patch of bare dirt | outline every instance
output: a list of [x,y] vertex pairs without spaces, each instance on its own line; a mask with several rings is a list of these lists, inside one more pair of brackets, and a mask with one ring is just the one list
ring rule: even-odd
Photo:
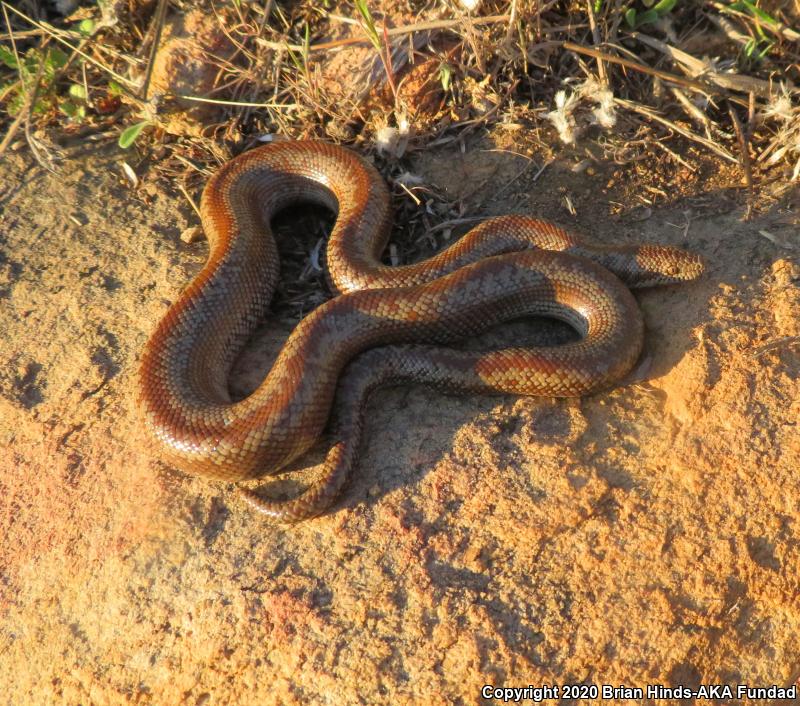
[[[575,683],[792,685],[800,676],[800,576],[799,291],[797,204],[790,201],[748,223],[736,198],[709,183],[704,191],[647,204],[633,201],[635,177],[602,160],[554,159],[527,147],[498,133],[492,138],[418,154],[409,165],[433,194],[463,207],[463,216],[527,211],[571,226],[602,242],[648,240],[691,247],[707,257],[710,272],[698,283],[637,294],[646,316],[647,345],[638,383],[582,400],[449,396],[417,387],[381,391],[370,401],[368,435],[354,480],[332,513],[296,527],[272,527],[246,510],[228,486],[184,476],[147,457],[136,429],[129,390],[138,355],[155,322],[204,260],[205,243],[183,244],[178,235],[196,219],[179,194],[132,192],[122,179],[118,153],[75,156],[54,175],[15,155],[0,167],[0,516],[0,676],[3,703],[135,704],[481,703],[481,686]],[[245,390],[257,383],[292,323],[283,315],[256,337],[237,365],[232,387]],[[418,252],[446,244],[443,230]]]

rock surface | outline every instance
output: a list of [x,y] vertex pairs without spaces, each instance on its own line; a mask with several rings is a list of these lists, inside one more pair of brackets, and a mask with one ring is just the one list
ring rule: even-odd
[[[248,512],[230,486],[184,476],[148,457],[136,428],[130,391],[138,354],[157,319],[204,260],[205,243],[184,244],[178,236],[196,220],[177,195],[158,193],[146,202],[121,181],[116,154],[70,160],[51,175],[16,154],[0,166],[0,537],[0,703],[137,704],[482,703],[480,687],[576,683],[693,686],[703,683],[794,684],[800,676],[800,368],[797,215],[786,212],[743,224],[737,211],[685,221],[678,208],[656,211],[646,224],[597,217],[609,208],[594,190],[594,208],[579,207],[576,227],[603,241],[639,238],[693,247],[709,259],[710,272],[700,283],[638,294],[649,327],[641,382],[581,401],[447,396],[420,388],[383,390],[371,400],[367,440],[355,478],[332,514],[294,527],[272,527]],[[263,375],[291,321],[266,325],[236,368],[245,388]],[[544,176],[529,195],[521,179],[491,205],[494,212],[539,210],[533,198],[558,202]],[[470,190],[459,169],[436,170],[439,153],[419,158],[416,171],[444,188]],[[786,248],[758,234],[760,229],[785,236]]]

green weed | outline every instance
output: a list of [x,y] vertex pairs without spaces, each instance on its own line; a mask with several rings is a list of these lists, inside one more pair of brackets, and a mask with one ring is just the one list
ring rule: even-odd
[[657,3],[652,0],[641,0],[648,9],[639,13],[636,8],[629,8],[624,15],[626,21],[630,28],[635,30],[645,25],[654,23],[671,12],[677,4],[677,0],[661,0]]

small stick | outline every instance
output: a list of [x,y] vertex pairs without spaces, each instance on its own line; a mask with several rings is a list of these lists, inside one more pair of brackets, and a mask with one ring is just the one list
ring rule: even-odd
[[710,87],[702,83],[689,79],[684,78],[671,73],[650,67],[643,64],[609,54],[596,49],[591,48],[566,41],[562,43],[563,48],[576,53],[591,56],[598,59],[602,59],[611,63],[615,63],[640,72],[659,77],[663,80],[692,89],[705,94],[709,93]]
[[[41,85],[41,80],[45,63],[44,58],[42,58],[34,82],[34,86],[22,112],[24,116],[25,132],[26,139],[34,157],[41,167],[51,172],[55,171],[43,158],[36,143],[36,139],[31,135],[31,129],[30,118],[39,96]],[[47,42],[44,41],[45,47]]]
[[168,0],[159,0],[154,19],[154,36],[152,45],[150,51],[144,81],[141,88],[140,97],[142,101],[146,102],[156,56],[159,46],[162,32],[164,24]]
[[678,87],[672,86],[671,91],[681,105],[690,117],[704,128],[707,138],[711,138],[711,122],[704,112],[697,107]]
[[3,3],[3,13],[13,51],[17,65],[21,85],[23,90],[25,89],[23,74],[21,67],[21,63],[16,44],[15,35],[11,27],[5,3]]
[[197,172],[206,176],[211,176],[213,172],[207,168],[203,168],[199,167],[189,160],[178,153],[173,153],[176,159]]
[[199,218],[202,220],[202,216],[200,210],[195,201],[188,192],[183,185],[179,184],[178,187],[189,203]]
[[[746,93],[752,92],[763,98],[769,99],[773,92],[773,82],[736,73],[731,74],[719,72],[711,69],[706,63],[679,49],[647,35],[634,31],[631,36],[666,55],[679,64],[685,73],[691,75],[701,75],[705,81],[721,88]],[[796,91],[794,87],[787,82],[786,85],[789,90]]]
[[652,142],[653,146],[654,145],[665,151],[668,154],[674,159],[685,167],[691,172],[696,173],[697,169],[683,159],[680,155],[675,152],[658,140],[657,139]]
[[404,183],[397,181],[400,186],[411,198],[417,206],[421,206],[421,201]]
[[[3,13],[11,39],[13,51],[16,59],[20,85],[25,97],[23,104],[0,144],[0,157],[4,153],[13,139],[23,121],[27,121],[28,115],[39,93],[39,86],[45,63],[43,55],[40,59],[38,69],[34,79],[33,90],[29,89],[25,82],[21,63],[7,13],[5,3],[3,3]],[[41,43],[40,52],[46,47],[48,39],[44,38]],[[28,134],[28,129],[26,124],[26,137]]]
[[258,36],[261,36],[271,14],[274,4],[274,0],[266,0],[264,5],[263,14],[258,30]]
[[[593,4],[593,0],[586,0],[589,20],[589,24],[592,35],[593,43],[597,46],[601,44]],[[602,59],[598,57],[597,59],[598,75],[602,84],[607,88],[608,84],[606,69]]]
[[3,155],[16,134],[21,124],[24,117],[24,113],[21,109],[9,127],[3,139],[0,143],[0,156]]
[[738,141],[741,154],[740,163],[744,173],[745,181],[748,191],[748,205],[745,220],[749,220],[753,202],[753,180],[751,162],[749,152],[749,141],[742,126],[741,122],[732,105],[728,103],[728,111],[732,121]]
[[13,41],[14,37],[19,39],[31,37],[39,36],[44,33],[44,30],[36,29],[34,30],[24,30],[13,33],[9,32],[9,33],[0,35],[0,40],[9,40]]
[[512,0],[510,9],[508,25],[507,32],[505,40],[506,44],[510,44],[513,33],[517,15],[517,0]]

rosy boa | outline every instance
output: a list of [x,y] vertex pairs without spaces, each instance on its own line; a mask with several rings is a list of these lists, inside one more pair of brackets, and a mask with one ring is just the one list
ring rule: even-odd
[[[278,142],[249,151],[225,164],[208,182],[201,203],[202,223],[211,248],[206,264],[161,320],[144,349],[137,381],[139,410],[160,459],[191,473],[233,482],[280,470],[306,451],[323,432],[335,401],[333,439],[321,477],[293,500],[263,500],[250,491],[241,491],[250,504],[272,517],[293,521],[324,512],[339,493],[357,457],[366,396],[384,382],[424,382],[464,391],[498,391],[525,395],[578,396],[608,388],[628,373],[641,353],[644,329],[642,316],[629,288],[691,280],[703,272],[700,257],[673,247],[650,245],[606,247],[588,245],[554,224],[523,216],[489,218],[445,250],[420,263],[396,267],[384,265],[380,259],[390,231],[389,193],[375,167],[347,149],[320,142]],[[288,338],[266,378],[249,397],[232,403],[226,377],[239,351],[267,311],[278,278],[279,260],[270,225],[273,215],[289,205],[308,202],[327,206],[338,215],[327,245],[327,277],[335,296],[303,319]],[[580,335],[580,340],[560,346],[516,348],[478,352],[451,349],[443,345],[481,332],[498,323],[533,314],[567,321]]]

